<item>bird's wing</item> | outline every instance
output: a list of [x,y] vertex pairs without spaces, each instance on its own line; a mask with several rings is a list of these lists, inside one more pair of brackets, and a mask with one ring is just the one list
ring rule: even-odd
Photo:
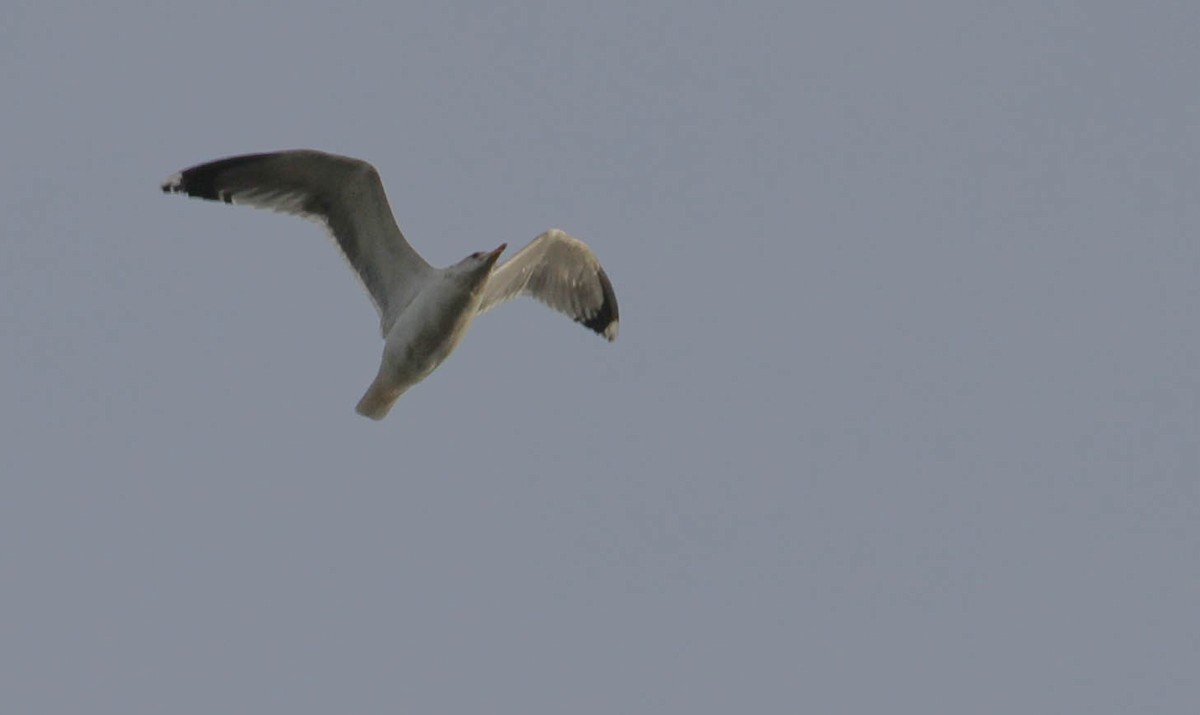
[[530,295],[611,341],[617,338],[619,312],[616,298],[611,284],[601,265],[587,245],[558,229],[552,229],[540,235],[493,272],[484,288],[480,313],[519,295]]
[[433,270],[405,240],[392,214],[378,172],[371,164],[357,159],[310,150],[295,150],[232,157],[191,167],[169,178],[162,186],[162,191],[233,204],[244,204],[305,217],[324,225],[366,288],[380,316],[382,331],[385,335],[396,315],[411,301],[424,277]]

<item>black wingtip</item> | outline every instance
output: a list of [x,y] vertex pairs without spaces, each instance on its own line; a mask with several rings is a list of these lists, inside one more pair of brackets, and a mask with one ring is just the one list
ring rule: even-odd
[[585,326],[610,341],[616,340],[619,323],[619,310],[617,300],[610,281],[603,269],[598,267],[598,273],[603,295],[603,302],[595,314],[588,318],[579,321]]
[[261,160],[270,155],[266,154],[248,154],[214,161],[190,167],[169,178],[161,187],[164,193],[180,193],[192,197],[229,203],[233,203],[231,192],[219,190],[218,181],[223,174],[232,169]]

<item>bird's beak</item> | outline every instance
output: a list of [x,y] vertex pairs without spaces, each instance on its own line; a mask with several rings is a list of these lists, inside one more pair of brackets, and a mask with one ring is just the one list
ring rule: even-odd
[[494,264],[502,253],[507,247],[507,243],[503,243],[493,251],[485,255],[489,262]]

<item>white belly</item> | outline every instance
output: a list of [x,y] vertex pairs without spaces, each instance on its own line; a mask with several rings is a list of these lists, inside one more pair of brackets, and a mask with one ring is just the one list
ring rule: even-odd
[[480,273],[471,277],[477,279],[474,286],[461,279],[461,273],[435,279],[420,292],[409,305],[404,307],[388,331],[378,374],[356,408],[359,413],[377,420],[382,419],[397,399],[409,388],[423,380],[439,366],[457,346],[477,314],[481,298],[478,282],[486,278],[486,274]]
[[387,335],[379,376],[390,389],[406,389],[421,381],[436,369],[458,345],[478,311],[479,295],[447,290],[439,292],[428,291],[418,296],[399,317]]

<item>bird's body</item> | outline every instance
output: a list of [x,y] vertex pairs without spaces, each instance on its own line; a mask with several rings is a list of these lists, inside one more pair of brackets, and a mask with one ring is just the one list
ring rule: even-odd
[[482,288],[487,277],[485,273],[464,272],[458,275],[443,275],[431,281],[395,320],[385,337],[385,346],[378,373],[356,408],[360,414],[380,419],[405,390],[426,378],[450,355],[462,339],[477,313],[482,297]]
[[506,244],[488,252],[478,252],[447,268],[432,268],[407,243],[393,219],[378,174],[371,165],[360,160],[309,150],[301,150],[233,157],[192,167],[166,180],[163,191],[230,203],[242,203],[300,215],[324,224],[367,289],[379,313],[385,345],[378,374],[358,404],[358,413],[381,420],[404,391],[430,375],[455,349],[477,315],[515,296],[527,293],[612,341],[618,333],[618,306],[610,282],[588,246],[555,228],[543,233],[501,266],[495,265]]

